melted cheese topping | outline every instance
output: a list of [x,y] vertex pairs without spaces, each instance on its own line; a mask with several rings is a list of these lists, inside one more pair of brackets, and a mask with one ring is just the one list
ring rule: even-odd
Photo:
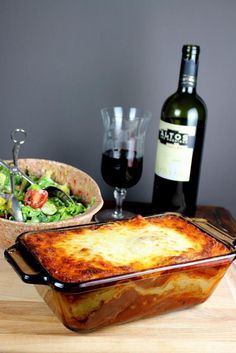
[[87,261],[91,261],[98,256],[102,258],[104,262],[109,262],[118,266],[126,266],[138,261],[140,266],[145,268],[147,263],[150,267],[150,261],[156,262],[156,257],[163,257],[176,256],[189,249],[193,249],[197,250],[199,247],[197,243],[193,244],[194,243],[180,232],[156,225],[145,224],[138,229],[134,228],[127,229],[122,227],[117,227],[115,232],[111,233],[111,229],[101,228],[95,231],[89,230],[75,238],[73,232],[69,232],[66,239],[58,242],[56,246],[64,248],[67,256],[72,257],[77,260],[85,259]]
[[58,280],[65,282],[78,282],[101,278],[169,265],[223,254],[229,252],[226,247],[194,226],[178,216],[166,215],[161,217],[146,218],[138,217],[133,219],[100,225],[93,225],[64,230],[57,230],[45,232],[38,232],[25,234],[22,239],[24,243],[33,253],[50,274]]

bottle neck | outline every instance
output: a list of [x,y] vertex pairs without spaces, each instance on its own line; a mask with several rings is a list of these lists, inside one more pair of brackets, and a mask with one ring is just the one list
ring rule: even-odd
[[196,94],[196,85],[194,86],[186,86],[188,85],[182,86],[180,83],[178,87],[178,92],[190,94]]
[[[185,93],[189,93],[191,94],[195,92],[196,92],[197,81],[198,65],[199,50],[194,50],[192,49],[193,47],[189,46],[184,46],[183,51],[180,70],[178,89],[178,91]],[[198,47],[193,48],[195,49]]]
[[185,62],[182,68],[181,66],[180,77],[179,75],[178,91],[183,93],[187,93],[191,94],[196,93],[197,79],[197,67],[194,68],[194,76],[192,72],[191,76],[189,73],[189,69],[186,67],[186,63]]

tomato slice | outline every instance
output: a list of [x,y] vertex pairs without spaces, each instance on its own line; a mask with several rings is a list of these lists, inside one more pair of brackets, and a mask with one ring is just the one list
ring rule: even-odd
[[48,193],[47,191],[42,189],[40,190],[35,190],[31,189],[27,191],[24,198],[24,203],[29,206],[36,209],[36,208],[40,208],[47,202],[48,198]]

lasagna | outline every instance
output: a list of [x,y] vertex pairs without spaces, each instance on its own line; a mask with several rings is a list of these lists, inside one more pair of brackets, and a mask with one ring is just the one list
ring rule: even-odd
[[66,283],[77,283],[147,270],[180,263],[223,255],[230,251],[227,247],[183,218],[173,214],[146,218],[139,216],[132,219],[97,225],[92,225],[68,229],[52,230],[41,232],[26,233],[22,238],[23,243],[33,254],[50,275],[59,281]]
[[[108,325],[122,323],[189,307],[203,302],[209,297],[235,257],[225,245],[184,218],[174,214],[163,214],[165,215],[146,218],[139,216],[133,219],[113,222],[104,224],[94,224],[72,228],[51,230],[42,232],[25,233],[20,238],[24,245],[34,256],[44,269],[43,274],[46,285],[37,285],[36,288],[45,301],[66,327],[79,332],[85,332],[97,329]],[[52,278],[64,283],[59,290]],[[53,277],[48,276],[45,270]]]

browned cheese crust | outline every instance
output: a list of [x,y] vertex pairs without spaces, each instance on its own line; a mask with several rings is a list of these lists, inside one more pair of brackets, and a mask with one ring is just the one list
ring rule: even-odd
[[227,247],[182,218],[174,215],[165,215],[160,217],[146,218],[139,216],[130,220],[119,221],[102,225],[93,225],[73,229],[29,233],[24,235],[22,239],[25,245],[34,255],[46,270],[57,280],[68,283],[73,283],[97,279],[149,269],[201,259],[225,254],[230,251]]

